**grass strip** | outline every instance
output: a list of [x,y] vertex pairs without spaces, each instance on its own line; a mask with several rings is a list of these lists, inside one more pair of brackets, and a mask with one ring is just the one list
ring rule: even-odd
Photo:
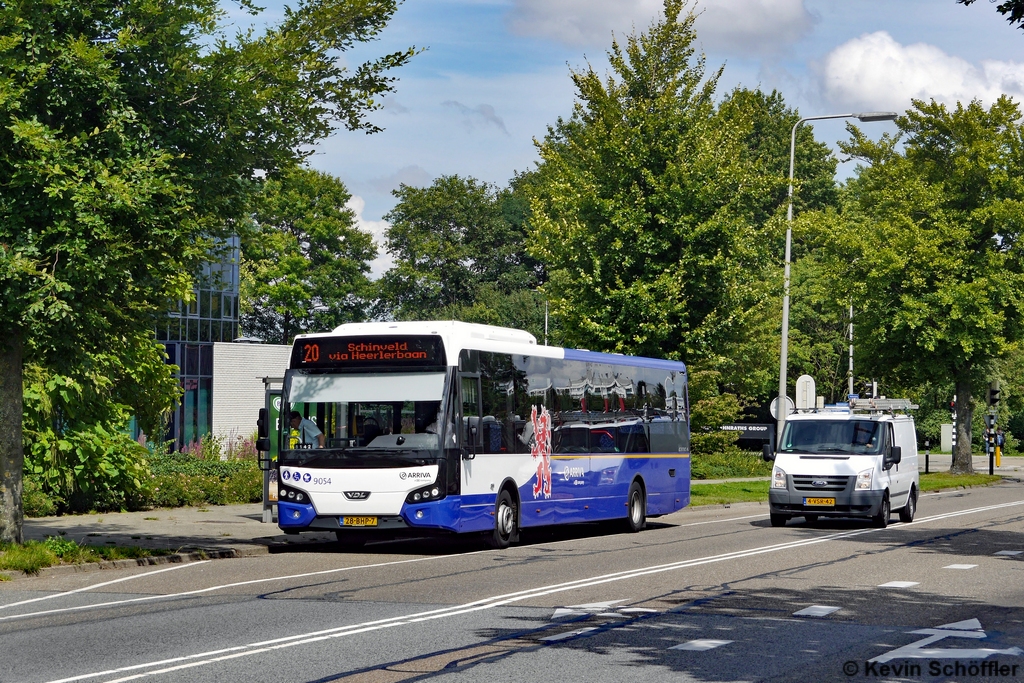
[[37,574],[42,568],[64,564],[81,564],[124,559],[136,559],[174,554],[176,550],[164,549],[149,549],[136,546],[106,546],[78,545],[75,541],[57,536],[48,538],[44,541],[29,541],[22,544],[0,543],[0,569],[16,570],[31,574]]
[[979,473],[971,474],[951,474],[947,472],[935,472],[927,474],[920,474],[920,485],[923,492],[935,491],[941,489],[961,487],[986,486],[1002,481],[1002,477]]
[[728,482],[709,484],[702,484],[698,482],[691,482],[691,506],[726,504],[741,502],[763,502],[768,500],[768,493],[769,481],[747,481],[743,482]]
[[[706,484],[694,480],[691,484],[691,506],[726,504],[742,502],[764,502],[768,500],[769,481],[729,482]],[[1002,477],[984,474],[954,475],[947,472],[920,474],[921,491],[926,492],[959,487],[987,486],[1002,481]]]

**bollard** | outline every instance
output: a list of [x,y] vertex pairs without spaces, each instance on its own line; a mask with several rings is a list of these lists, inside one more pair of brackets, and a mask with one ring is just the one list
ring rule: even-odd
[[925,442],[926,451],[925,456],[925,473],[928,474],[929,472],[929,467],[930,443],[928,439]]

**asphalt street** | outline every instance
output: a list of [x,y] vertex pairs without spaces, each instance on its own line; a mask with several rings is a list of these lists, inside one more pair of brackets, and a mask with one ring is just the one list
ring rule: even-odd
[[654,520],[642,534],[625,534],[603,524],[524,533],[523,544],[501,551],[485,549],[473,539],[372,544],[354,553],[325,542],[271,548],[267,555],[175,565],[53,575],[0,583],[0,681],[332,681],[389,682],[437,679],[445,682],[494,680],[635,681],[1024,680],[1024,485],[1009,482],[996,486],[922,496],[916,522],[877,529],[847,520],[810,526],[797,519],[782,528],[771,528],[763,505],[691,510]]

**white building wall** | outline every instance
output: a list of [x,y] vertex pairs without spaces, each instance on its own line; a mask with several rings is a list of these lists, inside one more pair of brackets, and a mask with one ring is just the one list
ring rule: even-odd
[[220,342],[213,344],[212,433],[226,442],[237,437],[247,437],[255,432],[259,409],[264,407],[265,393],[263,377],[282,378],[288,365],[291,347],[283,345],[253,344]]

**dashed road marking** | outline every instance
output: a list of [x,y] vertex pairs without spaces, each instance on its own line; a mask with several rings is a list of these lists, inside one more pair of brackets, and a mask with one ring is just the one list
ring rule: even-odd
[[549,642],[554,642],[576,637],[597,630],[597,627],[589,627],[544,637],[539,640]]
[[793,616],[824,617],[839,610],[841,607],[817,605],[813,605],[793,613]]
[[880,585],[877,587],[892,588],[906,588],[914,586],[919,584],[919,582],[909,581],[891,581]]
[[729,644],[735,641],[727,640],[713,640],[705,639],[703,640],[694,640],[674,646],[668,649],[676,650],[691,651],[705,651]]
[[942,567],[945,569],[964,570],[973,569],[979,565],[973,564],[952,564]]
[[1010,556],[1015,556],[1019,555],[1024,554],[1024,551],[1018,550],[1002,550],[994,553],[995,555]]

